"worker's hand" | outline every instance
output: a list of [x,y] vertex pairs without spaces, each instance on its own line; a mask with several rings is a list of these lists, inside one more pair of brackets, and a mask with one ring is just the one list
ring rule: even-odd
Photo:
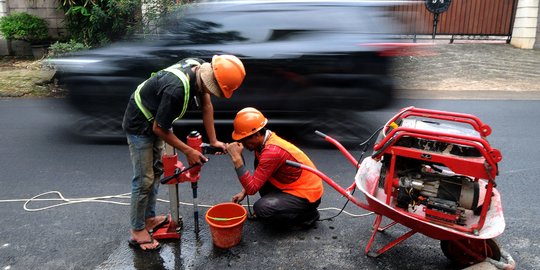
[[227,152],[231,158],[232,161],[235,168],[239,168],[244,165],[243,164],[242,152],[244,147],[241,143],[237,142],[234,142],[227,144]]
[[208,159],[200,152],[194,149],[191,149],[191,150],[186,153],[185,153],[189,166],[191,166],[197,164],[202,165],[208,161]]
[[235,157],[241,156],[243,149],[244,148],[242,144],[238,142],[234,142],[227,144],[227,154],[228,152],[230,156],[234,158]]
[[216,141],[216,142],[209,144],[213,147],[218,148],[223,150],[221,152],[217,152],[214,154],[219,155],[227,153],[227,145],[224,143],[220,141]]
[[242,191],[232,197],[232,202],[240,204],[239,203],[246,197],[246,193],[244,189]]

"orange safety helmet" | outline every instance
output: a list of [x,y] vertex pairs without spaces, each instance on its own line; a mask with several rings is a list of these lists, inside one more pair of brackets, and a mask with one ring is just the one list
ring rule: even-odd
[[232,134],[232,138],[237,141],[249,136],[259,131],[266,125],[268,121],[260,111],[256,109],[251,107],[247,107],[239,111],[236,116],[234,120],[234,130]]
[[221,90],[223,94],[226,98],[230,98],[235,90],[239,88],[242,83],[244,78],[246,74],[244,66],[240,59],[235,56],[231,55],[214,55],[212,59],[212,67],[214,75]]

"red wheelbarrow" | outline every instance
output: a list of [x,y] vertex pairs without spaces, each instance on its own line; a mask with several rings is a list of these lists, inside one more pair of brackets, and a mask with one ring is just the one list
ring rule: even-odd
[[[382,128],[374,144],[372,154],[360,163],[336,140],[320,132],[316,132],[339,149],[357,170],[354,181],[348,188],[344,189],[319,170],[293,161],[286,161],[289,165],[298,167],[316,174],[332,187],[358,206],[376,214],[371,237],[365,249],[367,256],[377,257],[416,233],[422,234],[441,241],[441,247],[445,256],[460,266],[468,266],[491,258],[498,261],[501,256],[501,251],[494,239],[504,231],[505,225],[500,195],[495,188],[495,179],[498,174],[498,164],[502,159],[501,153],[496,149],[491,147],[486,138],[491,132],[490,127],[482,122],[474,115],[408,107],[403,109],[389,120]],[[376,235],[398,223],[411,229],[376,251],[370,251]],[[352,194],[356,187],[365,195],[367,203],[357,199]],[[381,225],[384,216],[391,221],[386,225]]]

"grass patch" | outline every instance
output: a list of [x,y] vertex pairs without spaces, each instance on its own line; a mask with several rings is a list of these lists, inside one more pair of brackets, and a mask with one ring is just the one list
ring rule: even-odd
[[61,97],[65,95],[65,91],[57,86],[54,82],[53,77],[55,72],[51,69],[43,66],[40,61],[36,61],[28,58],[14,57],[0,57],[0,98],[19,97]]

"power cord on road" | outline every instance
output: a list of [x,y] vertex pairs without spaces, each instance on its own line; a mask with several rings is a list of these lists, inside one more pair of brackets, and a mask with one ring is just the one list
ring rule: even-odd
[[[34,212],[46,210],[57,207],[81,203],[104,203],[129,206],[129,202],[116,201],[115,199],[125,200],[126,199],[130,199],[130,193],[94,197],[76,198],[65,198],[61,192],[57,191],[49,191],[37,195],[29,199],[14,199],[0,200],[0,203],[19,202],[24,202],[23,209],[29,212]],[[344,210],[350,200],[347,200],[342,208],[329,207],[325,208],[318,208],[319,211],[338,211],[337,214],[329,218],[319,219],[319,221],[330,220],[338,216],[342,213],[344,213],[352,217],[364,217],[373,214],[373,212],[369,212],[362,214],[353,214]],[[365,141],[358,146],[364,146],[364,147],[358,160],[357,169],[358,171],[360,162],[367,149],[368,144],[373,138],[382,128],[382,127],[376,131]],[[36,201],[61,201],[60,203],[38,208],[29,208],[29,204]],[[248,204],[242,206],[247,208],[251,216],[251,206],[249,202],[249,195],[248,197]],[[50,194],[55,194],[59,198],[40,198]],[[193,203],[179,202],[180,205],[193,206]],[[199,204],[197,206],[208,208],[212,207],[211,205]],[[158,199],[159,202],[169,203],[169,200]],[[243,156],[242,157],[245,165],[245,163]],[[351,194],[354,194],[354,189]]]
[[[130,202],[120,201],[130,199],[130,193],[124,193],[115,195],[111,195],[92,197],[70,198],[66,198],[60,191],[49,191],[36,195],[29,199],[12,199],[0,200],[0,203],[24,202],[23,209],[28,212],[35,212],[42,211],[58,207],[81,203],[103,203],[126,206],[130,206]],[[31,203],[39,201],[44,202],[46,201],[59,202],[55,204],[36,208],[30,207]],[[346,211],[342,212],[352,217],[360,217],[368,215],[372,213],[360,214],[353,214]],[[327,208],[320,208],[319,211],[339,211],[339,208],[329,207]],[[44,196],[53,194],[57,196],[57,198],[41,198]],[[179,202],[180,205],[193,206],[193,203]],[[198,206],[208,208],[212,207],[212,205],[198,204]],[[158,202],[169,203],[169,200],[159,199]],[[250,207],[247,205],[241,205],[244,207]]]

